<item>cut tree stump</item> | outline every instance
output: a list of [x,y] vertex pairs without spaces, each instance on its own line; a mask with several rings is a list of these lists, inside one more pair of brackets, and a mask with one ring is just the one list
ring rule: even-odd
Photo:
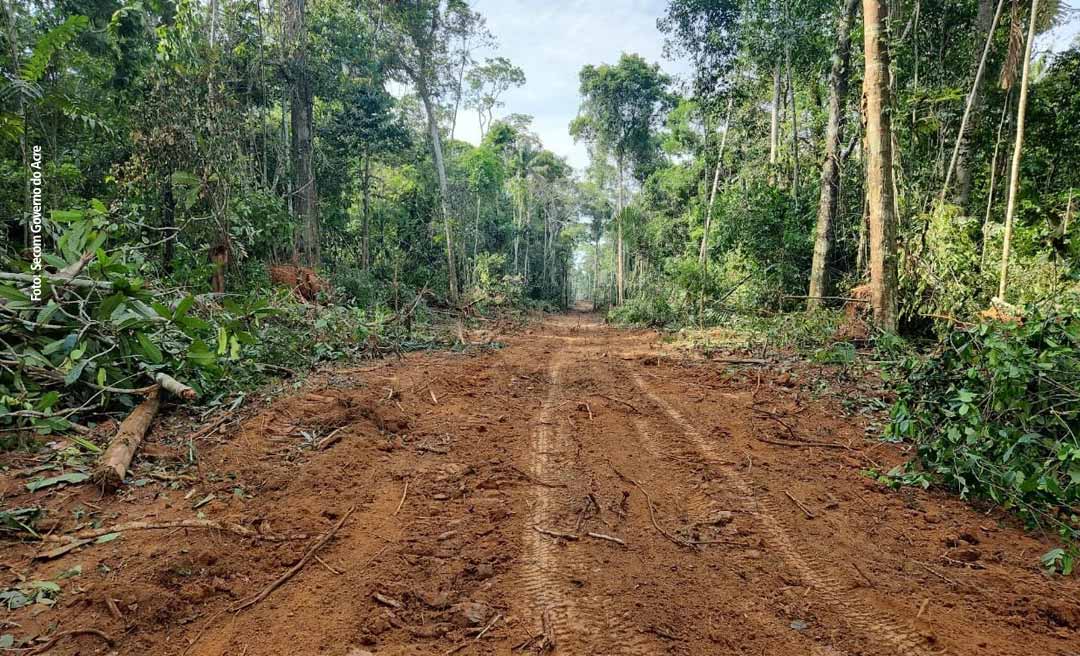
[[149,392],[146,399],[139,405],[124,419],[99,462],[93,476],[94,482],[105,489],[114,489],[120,485],[125,477],[134,455],[157,413],[160,405],[159,393],[156,389]]

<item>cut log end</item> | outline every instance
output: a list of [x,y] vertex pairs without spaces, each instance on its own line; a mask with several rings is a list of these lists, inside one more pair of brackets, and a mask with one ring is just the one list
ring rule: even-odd
[[159,384],[161,388],[169,392],[179,398],[189,401],[195,400],[197,396],[196,391],[191,387],[164,373],[159,372],[154,375],[154,380]]
[[136,452],[158,411],[161,402],[157,390],[152,390],[144,401],[134,409],[120,425],[94,472],[92,478],[102,489],[114,489],[121,485]]

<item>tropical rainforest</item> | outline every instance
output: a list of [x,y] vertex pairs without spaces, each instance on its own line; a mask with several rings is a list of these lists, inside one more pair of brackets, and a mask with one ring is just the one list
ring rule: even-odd
[[[884,487],[941,490],[996,509],[1061,544],[1042,558],[1049,574],[1071,573],[1080,529],[1080,100],[1080,43],[1047,40],[1077,12],[1059,0],[669,0],[657,4],[654,38],[666,56],[655,62],[629,49],[580,67],[578,104],[565,131],[589,156],[583,168],[543,143],[533,119],[509,101],[530,83],[522,64],[499,54],[499,35],[467,0],[0,0],[0,217],[0,452],[26,455],[64,438],[71,459],[47,485],[74,485],[89,477],[77,463],[116,456],[111,434],[162,390],[200,417],[236,411],[271,381],[299,381],[324,369],[424,352],[495,352],[504,347],[498,332],[573,311],[595,317],[602,330],[650,330],[670,341],[696,342],[737,333],[736,366],[764,367],[770,347],[825,367],[868,367],[882,387],[873,439],[903,445],[903,464],[861,468]],[[0,526],[29,527],[28,515],[0,507]],[[122,453],[114,481],[122,485],[133,453]],[[311,433],[304,448],[321,450],[328,435]],[[479,127],[479,139],[462,138],[464,123]],[[579,405],[592,421],[600,400]],[[550,645],[567,630],[556,617]],[[757,396],[762,376],[743,380]]]

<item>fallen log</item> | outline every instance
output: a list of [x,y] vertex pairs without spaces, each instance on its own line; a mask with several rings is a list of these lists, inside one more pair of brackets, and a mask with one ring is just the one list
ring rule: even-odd
[[179,398],[189,401],[194,400],[197,396],[196,391],[189,386],[182,383],[165,373],[159,372],[154,375],[154,380],[164,389]]
[[114,489],[121,484],[131,464],[134,455],[157,413],[160,405],[159,393],[156,389],[148,392],[147,398],[124,419],[101,459],[92,479],[103,489]]

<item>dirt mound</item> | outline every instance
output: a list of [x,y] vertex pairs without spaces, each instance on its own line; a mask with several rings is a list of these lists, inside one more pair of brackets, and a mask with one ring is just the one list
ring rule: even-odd
[[322,278],[312,269],[294,265],[280,264],[282,265],[269,265],[268,270],[272,284],[288,287],[293,290],[297,297],[306,302],[315,302],[319,293],[330,291],[330,284]]

